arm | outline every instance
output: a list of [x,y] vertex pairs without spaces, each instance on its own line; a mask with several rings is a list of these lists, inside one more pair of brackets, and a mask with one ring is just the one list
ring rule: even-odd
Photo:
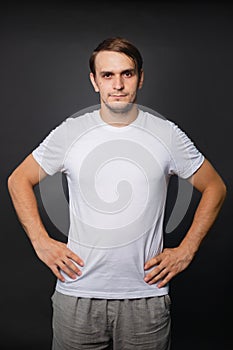
[[35,160],[31,154],[13,171],[8,180],[8,187],[10,195],[18,217],[34,248],[39,258],[50,268],[57,278],[64,282],[64,278],[60,272],[60,269],[64,271],[69,277],[73,278],[82,273],[74,263],[75,262],[81,266],[83,266],[82,260],[75,254],[67,248],[66,244],[50,238],[43,224],[39,214],[36,197],[33,189],[36,184],[47,176],[47,175]]
[[190,182],[202,195],[194,216],[193,221],[187,233],[178,247],[164,249],[162,253],[146,262],[145,266],[145,270],[150,268],[156,266],[151,272],[146,275],[144,280],[150,284],[159,282],[158,286],[159,288],[164,286],[176,275],[185,269],[190,264],[199,248],[201,243],[215,221],[218,215],[226,195],[226,188],[221,178],[209,162],[206,159],[198,170],[189,180]]

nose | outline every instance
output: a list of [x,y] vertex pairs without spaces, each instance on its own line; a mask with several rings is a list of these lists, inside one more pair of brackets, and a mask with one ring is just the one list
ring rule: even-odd
[[124,86],[123,80],[121,76],[115,76],[114,79],[113,84],[113,88],[117,90],[121,90],[125,87]]

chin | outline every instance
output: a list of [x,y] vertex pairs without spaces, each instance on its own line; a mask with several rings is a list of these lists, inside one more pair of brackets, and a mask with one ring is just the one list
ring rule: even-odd
[[118,101],[120,102],[115,102],[107,103],[106,105],[109,110],[115,113],[125,113],[131,110],[131,109],[133,105],[132,103],[122,102]]

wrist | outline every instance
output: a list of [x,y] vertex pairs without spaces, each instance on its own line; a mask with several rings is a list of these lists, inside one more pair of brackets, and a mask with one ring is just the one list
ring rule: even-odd
[[192,258],[194,257],[198,249],[198,245],[194,242],[190,241],[192,240],[184,239],[180,244],[179,246],[180,248],[181,249]]
[[30,238],[32,246],[33,246],[36,251],[38,249],[42,246],[46,245],[49,238],[49,237],[48,233],[44,230],[39,231],[32,239],[32,237]]

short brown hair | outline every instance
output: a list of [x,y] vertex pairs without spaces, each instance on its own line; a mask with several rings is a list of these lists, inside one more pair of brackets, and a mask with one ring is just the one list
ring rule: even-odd
[[126,39],[121,37],[112,37],[106,39],[99,44],[95,49],[92,54],[89,60],[89,65],[91,72],[95,75],[96,71],[95,70],[95,59],[98,52],[103,51],[112,51],[122,53],[133,59],[136,68],[138,73],[139,78],[140,77],[143,63],[143,60],[141,55],[138,49],[130,42]]

